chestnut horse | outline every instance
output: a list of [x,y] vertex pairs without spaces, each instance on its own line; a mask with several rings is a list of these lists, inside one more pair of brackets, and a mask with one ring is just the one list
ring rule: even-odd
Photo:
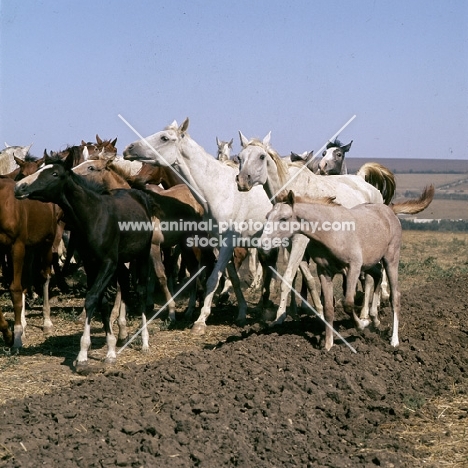
[[0,177],[0,198],[2,202],[0,206],[0,244],[7,253],[12,270],[12,281],[10,287],[10,291],[13,304],[15,322],[13,336],[6,321],[0,311],[0,327],[6,346],[17,348],[22,347],[22,337],[25,325],[25,299],[22,275],[25,270],[27,254],[32,253],[40,255],[41,263],[41,274],[44,280],[43,291],[43,313],[44,317],[43,330],[46,336],[52,332],[53,325],[50,319],[50,309],[48,297],[48,288],[51,270],[52,256],[52,247],[56,236],[59,211],[54,204],[30,200],[16,200],[14,193],[15,183],[12,179],[5,177]]

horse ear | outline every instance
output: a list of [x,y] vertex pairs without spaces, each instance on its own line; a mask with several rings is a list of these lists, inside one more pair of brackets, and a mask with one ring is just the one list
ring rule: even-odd
[[239,131],[240,140],[241,144],[242,147],[245,148],[248,146],[248,139],[243,135],[241,131]]
[[18,156],[14,156],[14,160],[20,167],[24,165],[25,163],[25,161],[21,160],[23,159],[16,157]]
[[299,155],[291,151],[291,153],[290,157],[292,162],[298,161],[303,159],[302,158],[300,155]]
[[28,154],[31,147],[32,147],[33,143],[31,143],[31,144],[24,148],[24,153],[26,156],[27,152]]
[[179,128],[179,133],[183,134],[187,131],[189,124],[189,118],[187,117],[183,122]]
[[5,148],[9,148],[11,146],[9,145],[5,142],[4,145],[5,143]]
[[228,144],[228,147],[232,149],[233,141],[233,137]]
[[86,146],[86,142],[83,140],[81,140],[81,146]]
[[263,145],[266,147],[270,146],[271,135],[271,131],[264,137],[263,141]]
[[332,147],[333,147],[334,144],[330,141],[329,141],[326,147],[326,149],[328,149]]
[[102,144],[102,141],[98,134],[96,134],[96,141],[98,144]]
[[114,148],[116,145],[117,141],[117,137],[110,143]]
[[43,155],[43,159],[46,164],[49,163],[49,162],[51,158],[47,152],[47,151],[45,148]]
[[308,164],[313,158],[313,150],[309,152],[308,152],[304,159],[305,159],[306,163]]
[[216,137],[216,143],[219,148],[220,145],[220,139],[219,141],[218,137]]
[[43,165],[45,161],[45,157],[44,155],[41,159],[37,159],[36,161],[37,165],[37,167],[39,167]]
[[82,153],[84,161],[87,161],[89,158],[89,152],[87,147],[86,144],[83,148]]
[[290,190],[287,197],[287,203],[292,206],[294,205],[295,201],[295,196],[293,191],[291,190]]
[[349,144],[341,147],[341,148],[343,151],[345,153],[349,151],[353,142],[353,139]]
[[[73,152],[71,151],[66,151],[64,152],[65,156],[63,160],[64,162],[64,167],[69,170],[71,170],[73,167],[74,163],[74,159]],[[87,146],[83,147],[87,150]],[[84,151],[83,149],[83,153],[84,155]]]

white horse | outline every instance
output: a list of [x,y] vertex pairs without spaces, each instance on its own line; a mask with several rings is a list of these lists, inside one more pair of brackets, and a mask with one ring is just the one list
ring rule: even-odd
[[[256,290],[260,288],[262,284],[262,267],[257,258],[257,249],[248,249],[248,254],[249,270],[252,280],[250,287],[251,290]],[[233,139],[226,141],[220,140],[216,136],[217,149],[217,159],[222,162],[231,166],[237,168],[237,163],[231,159],[231,152],[233,143]],[[227,279],[223,290],[220,295],[227,293],[230,287],[230,281]]]
[[216,141],[218,149],[217,152],[217,159],[222,162],[229,161],[233,143],[233,139],[232,138],[229,142],[221,140],[220,140],[216,136]]
[[[393,195],[386,192],[395,189],[391,179],[387,180],[379,180],[380,192],[374,185],[368,184],[362,175],[337,175],[333,177],[325,177],[314,174],[303,164],[296,164],[286,165],[270,145],[270,133],[262,140],[255,139],[249,140],[239,131],[242,149],[239,155],[240,167],[237,181],[239,190],[243,192],[248,191],[259,185],[263,186],[269,198],[275,201],[277,197],[284,197],[289,190],[293,190],[295,194],[312,198],[334,197],[337,203],[347,208],[351,208],[361,203],[382,203]],[[280,323],[286,318],[286,306],[291,284],[300,265],[302,274],[307,274],[308,268],[302,261],[308,242],[307,238],[301,234],[296,234],[292,239],[292,245],[289,260],[281,287],[281,297],[275,323]],[[418,201],[408,201],[397,205],[397,213],[415,213],[420,211]],[[372,176],[382,178],[389,177],[391,173],[379,169]],[[367,295],[362,313],[362,317],[369,314],[368,305],[370,297]],[[372,309],[378,308],[378,297],[373,296]],[[309,289],[314,286],[314,282],[309,272]],[[370,287],[366,284],[366,293],[370,293]],[[314,303],[318,308],[318,313],[320,307],[314,298]],[[372,170],[369,165],[367,171]]]
[[204,208],[206,221],[211,221],[211,235],[218,240],[219,256],[213,271],[207,282],[205,300],[199,317],[192,329],[192,333],[203,334],[206,328],[206,320],[210,313],[212,301],[222,273],[226,267],[231,278],[239,307],[238,319],[241,323],[245,321],[247,305],[241,290],[238,275],[231,261],[233,250],[240,240],[244,246],[252,245],[259,246],[259,239],[265,218],[272,206],[262,187],[257,187],[247,193],[240,193],[237,189],[235,177],[238,170],[218,161],[193,140],[187,133],[189,122],[188,118],[179,126],[175,121],[163,130],[145,139],[130,144],[124,151],[124,158],[134,159],[158,165],[171,166],[188,184],[194,196]]
[[5,147],[0,153],[0,175],[9,174],[19,167],[18,166],[15,161],[14,157],[24,160],[30,149],[32,145],[24,146],[11,146],[5,143]]
[[348,174],[345,158],[346,154],[350,149],[353,141],[346,145],[343,145],[337,138],[333,142],[329,142],[321,155],[317,155],[313,157],[309,167],[315,174],[326,175],[344,175]]

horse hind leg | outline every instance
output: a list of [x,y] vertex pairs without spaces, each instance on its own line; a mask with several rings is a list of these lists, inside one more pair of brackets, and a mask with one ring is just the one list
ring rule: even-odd
[[399,329],[399,321],[401,305],[400,300],[400,293],[398,283],[398,259],[399,255],[395,255],[396,258],[389,260],[384,257],[384,265],[388,278],[390,290],[390,303],[393,314],[393,326],[391,340],[391,346],[396,347],[399,345],[399,337],[398,333]]
[[6,347],[12,347],[13,343],[13,335],[3,314],[1,310],[0,311],[0,332],[2,333],[4,342]]
[[154,271],[156,275],[158,281],[165,296],[169,311],[169,320],[173,323],[175,320],[175,312],[176,308],[175,303],[171,294],[168,288],[167,279],[164,266],[162,261],[161,252],[160,246],[156,244],[151,244],[151,256],[153,263]]
[[43,266],[41,271],[41,275],[43,280],[43,307],[42,311],[43,315],[43,333],[45,337],[52,336],[54,327],[51,318],[51,312],[49,300],[49,290],[51,275],[51,269],[53,253],[52,250],[52,246],[48,246],[45,251],[43,255]]
[[[76,364],[77,370],[87,367],[88,362],[88,350],[91,344],[91,339],[90,335],[92,318],[95,312],[101,304],[105,290],[112,278],[116,267],[115,261],[111,259],[106,259],[101,266],[93,284],[87,293],[85,301],[86,317],[83,334],[80,341],[80,351],[77,357]],[[105,361],[108,365],[116,361],[116,339],[112,331],[110,324],[110,311],[108,307],[107,310],[103,310],[102,317],[104,327],[106,335],[106,341],[108,350]]]

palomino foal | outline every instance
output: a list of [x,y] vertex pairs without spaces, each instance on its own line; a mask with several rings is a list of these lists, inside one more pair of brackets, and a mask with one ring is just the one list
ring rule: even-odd
[[[392,207],[382,204],[361,204],[349,209],[335,203],[332,198],[308,199],[306,203],[300,199],[296,202],[294,194],[291,190],[284,202],[277,203],[270,212],[261,239],[267,245],[271,245],[274,239],[291,237],[296,233],[301,233],[310,239],[307,249],[316,264],[323,295],[325,320],[331,326],[326,328],[325,349],[330,350],[333,345],[333,322],[334,318],[333,279],[336,274],[345,273],[345,289],[344,310],[353,317],[357,328],[362,329],[368,325],[368,320],[361,320],[356,313],[354,302],[357,284],[361,271],[365,271],[374,277],[377,289],[380,285],[381,275],[380,262],[382,262],[388,277],[390,288],[390,302],[393,313],[393,331],[390,344],[395,347],[399,344],[398,331],[400,308],[400,294],[398,286],[398,269],[401,240],[401,224]],[[433,187],[428,187],[421,198],[433,198]],[[372,310],[371,317],[375,326],[380,325],[376,310]]]

